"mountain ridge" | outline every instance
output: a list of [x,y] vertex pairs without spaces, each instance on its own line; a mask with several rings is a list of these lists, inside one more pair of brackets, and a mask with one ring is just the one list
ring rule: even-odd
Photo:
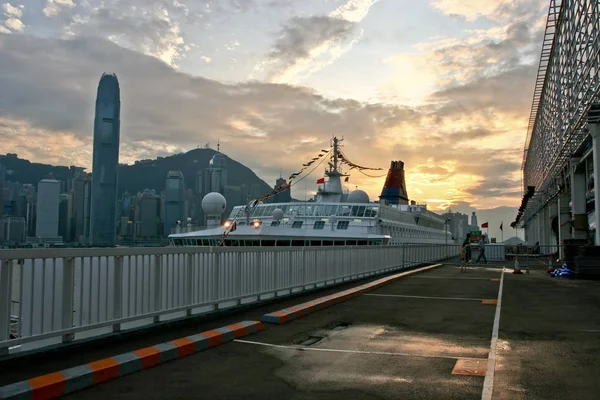
[[[194,189],[197,172],[207,168],[210,160],[215,154],[220,153],[225,157],[228,174],[228,185],[238,186],[245,184],[249,186],[257,184],[261,192],[267,193],[271,191],[272,187],[254,173],[250,168],[220,152],[209,148],[201,148],[169,156],[137,161],[133,164],[119,164],[118,196],[127,190],[131,193],[136,193],[145,189],[154,189],[159,193],[164,189],[167,175],[170,170],[178,170],[183,173],[186,189]],[[17,154],[9,153],[0,156],[0,163],[7,169],[7,180],[37,186],[38,182],[52,174],[55,179],[65,181],[71,178],[71,170],[76,169],[85,169],[84,167],[72,166],[57,166],[50,164],[32,162],[26,159],[19,158]]]

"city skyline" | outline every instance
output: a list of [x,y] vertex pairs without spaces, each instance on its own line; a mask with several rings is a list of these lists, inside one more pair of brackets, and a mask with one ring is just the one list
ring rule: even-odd
[[[471,207],[517,206],[521,197],[520,165],[547,1],[471,1],[435,0],[419,2],[380,0],[338,0],[307,2],[257,1],[239,3],[209,1],[207,9],[158,1],[127,0],[132,7],[117,7],[116,2],[62,2],[46,1],[39,7],[12,0],[3,9],[0,55],[8,61],[0,72],[4,93],[21,93],[19,110],[4,102],[0,137],[9,144],[7,150],[37,161],[90,166],[90,92],[97,75],[105,70],[118,72],[128,106],[123,118],[122,162],[168,155],[220,140],[224,152],[252,169],[267,182],[273,182],[281,169],[293,171],[335,135],[346,136],[347,155],[363,165],[385,168],[391,160],[400,159],[406,162],[407,185],[413,199],[424,201],[437,211],[451,207],[465,212]],[[384,179],[355,175],[352,182],[375,198],[379,195]],[[161,25],[167,30],[148,32],[147,27]],[[31,145],[30,137],[43,142],[42,148]],[[25,79],[11,79],[18,71]],[[53,94],[52,106],[45,99]],[[46,81],[59,82],[55,88]],[[314,182],[306,190],[314,191]]]

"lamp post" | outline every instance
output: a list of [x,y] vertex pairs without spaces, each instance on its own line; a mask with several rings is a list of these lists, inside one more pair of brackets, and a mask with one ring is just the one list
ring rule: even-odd
[[448,235],[447,237],[448,231],[448,225],[451,220],[451,218],[447,218],[445,221],[445,240],[446,246],[448,243]]

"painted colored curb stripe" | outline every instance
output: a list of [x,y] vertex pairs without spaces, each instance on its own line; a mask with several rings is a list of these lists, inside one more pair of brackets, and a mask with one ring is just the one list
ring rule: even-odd
[[266,314],[261,317],[261,321],[267,323],[280,324],[284,324],[293,320],[333,305],[337,303],[342,302],[366,292],[380,287],[391,282],[407,276],[421,272],[441,266],[441,263],[397,274],[387,277],[334,294],[326,296],[304,303],[281,310]]
[[213,330],[155,345],[64,370],[37,377],[5,386],[0,388],[0,399],[23,400],[37,400],[52,399],[113,379],[136,372],[219,345],[264,329],[264,325],[258,321],[244,321]]

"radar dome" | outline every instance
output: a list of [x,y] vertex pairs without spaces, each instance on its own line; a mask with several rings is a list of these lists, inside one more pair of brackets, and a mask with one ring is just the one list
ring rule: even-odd
[[347,202],[352,203],[368,203],[370,202],[368,194],[362,190],[355,190],[350,193],[347,198]]
[[273,215],[272,215],[274,220],[279,221],[283,218],[284,214],[283,210],[282,210],[278,208],[273,211]]
[[223,195],[217,192],[211,192],[204,196],[202,200],[202,208],[205,214],[209,216],[213,216],[222,215],[226,208],[227,202]]

